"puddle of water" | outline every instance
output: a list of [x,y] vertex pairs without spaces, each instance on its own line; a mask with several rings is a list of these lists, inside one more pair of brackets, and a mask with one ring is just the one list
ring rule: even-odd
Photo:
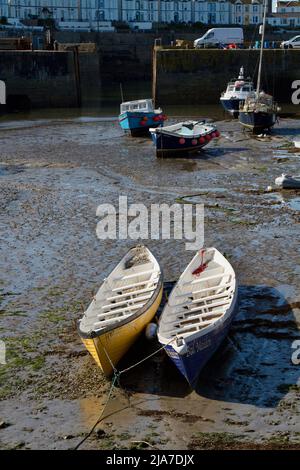
[[0,163],[0,176],[5,176],[19,173],[23,171],[25,170],[22,167],[18,166],[13,166],[1,165]]
[[300,209],[300,197],[296,197],[298,198],[295,198],[287,202],[287,204],[291,209],[299,211]]

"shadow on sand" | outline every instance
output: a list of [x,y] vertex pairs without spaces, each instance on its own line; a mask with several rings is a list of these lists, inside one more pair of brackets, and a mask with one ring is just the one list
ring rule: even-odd
[[[207,398],[227,402],[249,404],[261,407],[275,407],[286,394],[291,387],[296,385],[299,378],[299,366],[292,365],[291,358],[292,351],[291,346],[293,341],[300,338],[300,333],[297,326],[293,312],[293,308],[299,308],[300,304],[288,304],[282,294],[274,288],[263,285],[256,286],[240,286],[239,291],[239,305],[238,312],[230,330],[229,335],[202,371],[196,389],[198,394]],[[188,395],[191,391],[190,387],[164,352],[161,351],[121,377],[121,386],[130,391],[164,396],[181,397]],[[149,341],[143,335],[118,366],[121,370],[139,361],[159,348],[157,341]],[[170,282],[165,284],[165,292],[160,312],[174,284]]]

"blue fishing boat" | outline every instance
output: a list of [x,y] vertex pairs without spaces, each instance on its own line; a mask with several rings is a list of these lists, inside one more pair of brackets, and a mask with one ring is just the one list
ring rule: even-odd
[[280,109],[272,96],[263,92],[261,89],[262,67],[266,19],[268,4],[267,0],[264,0],[263,5],[263,24],[261,28],[262,39],[261,42],[259,63],[258,72],[256,91],[251,93],[240,107],[239,112],[239,121],[242,126],[250,130],[254,133],[256,133],[271,129],[277,121],[277,114]]
[[203,120],[201,121],[187,121],[168,126],[161,128],[150,128],[151,137],[156,147],[156,156],[159,157],[183,156],[191,153],[195,153],[202,149],[206,145],[214,138],[221,135],[214,124],[208,124]]
[[154,110],[153,101],[150,99],[143,99],[134,101],[124,102],[121,104],[120,109],[119,122],[122,129],[127,133],[129,133],[133,136],[140,136],[149,134],[149,128],[161,127],[167,118],[160,108]]
[[224,109],[234,117],[238,117],[239,113],[240,105],[244,103],[245,99],[254,91],[254,86],[252,81],[250,78],[244,79],[244,69],[242,66],[240,69],[239,75],[237,79],[232,79],[228,84],[225,92],[223,92],[220,98],[220,101]]
[[180,277],[171,294],[159,320],[158,333],[158,340],[164,347],[168,355],[182,374],[193,388],[195,388],[200,372],[225,338],[232,322],[237,308],[237,284],[234,270],[230,264],[216,248],[207,248],[197,253]]

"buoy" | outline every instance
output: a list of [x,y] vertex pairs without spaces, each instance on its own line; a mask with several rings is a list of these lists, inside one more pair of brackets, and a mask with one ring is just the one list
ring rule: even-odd
[[204,144],[205,143],[205,139],[203,136],[199,138],[199,142],[200,144]]
[[179,141],[179,142],[181,145],[185,144],[185,139],[184,138],[180,138]]
[[153,121],[157,122],[159,119],[156,115],[154,118],[153,116]]
[[207,134],[205,137],[207,141],[210,141],[212,137],[211,136],[210,134]]
[[158,118],[158,120],[163,120],[163,116],[161,115],[159,115]]
[[168,119],[167,115],[163,114],[165,115],[162,115],[162,118],[164,121]]
[[215,135],[216,137],[220,137],[220,133],[217,129],[215,132]]
[[211,134],[211,138],[215,138],[216,136],[214,132]]
[[148,119],[148,117],[144,116],[143,119],[143,121],[147,121]]
[[153,340],[156,336],[157,328],[157,324],[153,323],[149,323],[146,328],[145,331],[145,335],[148,340]]
[[146,121],[140,121],[140,125],[144,126],[145,124],[146,126]]
[[193,144],[191,145],[197,145],[197,139],[193,139],[191,143]]

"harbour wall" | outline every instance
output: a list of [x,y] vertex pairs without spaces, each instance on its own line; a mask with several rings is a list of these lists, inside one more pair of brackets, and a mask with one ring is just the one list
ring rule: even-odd
[[[89,33],[85,32],[57,31],[53,33],[56,40],[60,43],[80,43],[91,42],[96,44],[98,49],[101,62],[103,66],[101,70],[101,79],[103,84],[118,83],[133,80],[151,80],[152,58],[152,51],[156,38],[161,41],[162,46],[166,47],[175,44],[176,39],[192,42],[203,35],[210,27],[205,25],[196,31],[192,32],[167,30],[163,31],[140,32],[136,31],[118,32],[108,32],[102,33],[93,32]],[[266,38],[270,41],[274,41],[278,44],[281,40],[291,38],[294,33],[277,34],[268,30]],[[255,36],[253,28],[244,28],[245,41],[252,42]]]
[[76,49],[73,51],[0,51],[0,79],[6,81],[7,104],[10,109],[19,108],[64,107],[74,107],[94,104],[95,96],[100,97],[101,82],[100,77],[100,63],[98,54],[80,53]]
[[[201,49],[181,49],[156,47],[153,52],[153,95],[157,105],[174,104],[210,104],[217,103],[229,80],[238,75],[240,67],[244,66],[246,75],[250,75],[256,80],[259,56],[259,50],[249,50],[243,49],[237,50]],[[278,101],[291,102],[291,97],[293,92],[292,85],[293,80],[300,80],[300,50],[265,49],[263,57],[262,86],[265,91],[274,95]]]

